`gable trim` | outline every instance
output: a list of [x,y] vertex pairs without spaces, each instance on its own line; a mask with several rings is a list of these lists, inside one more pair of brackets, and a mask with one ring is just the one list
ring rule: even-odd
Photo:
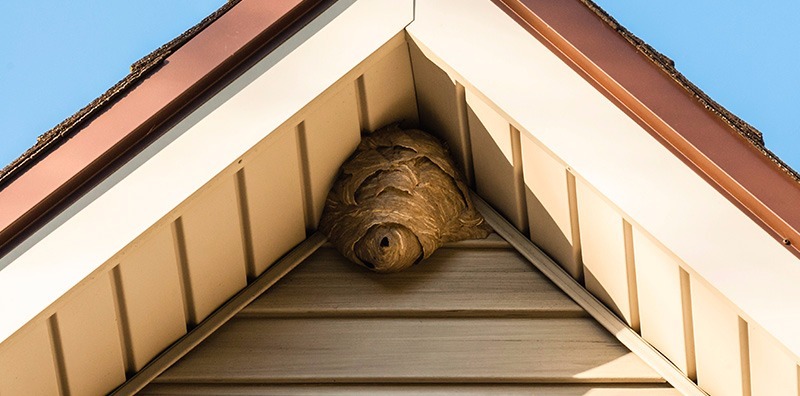
[[125,95],[112,94],[93,105],[97,108],[80,117],[73,125],[52,138],[46,153],[40,153],[3,174],[0,185],[0,252],[8,252],[16,242],[31,234],[86,191],[86,184],[91,185],[106,169],[115,167],[160,135],[175,114],[200,97],[215,82],[223,79],[252,54],[271,45],[278,46],[294,28],[306,24],[310,18],[328,7],[333,1],[317,0],[287,0],[266,2],[243,0],[230,9],[222,8],[223,14],[173,52],[169,51],[151,60],[148,66],[134,71],[125,86],[118,90]]
[[780,302],[800,300],[796,285],[800,278],[796,256],[764,231],[762,227],[677,157],[657,139],[644,133],[642,124],[583,75],[555,55],[550,48],[522,27],[507,23],[509,16],[494,4],[477,1],[417,0],[415,21],[406,29],[424,55],[454,79],[461,82],[525,135],[551,151],[570,173],[598,192],[619,211],[623,218],[645,230],[677,256],[686,270],[711,284],[748,323],[757,323],[784,345],[793,357],[800,356],[800,343],[795,336],[800,328],[800,317],[792,307]]
[[[170,213],[197,190],[219,184],[219,178],[209,181],[217,175],[231,176],[242,166],[237,163],[250,148],[284,124],[298,121],[298,112],[342,77],[362,72],[364,59],[379,49],[388,51],[403,42],[402,30],[413,18],[412,1],[385,0],[374,2],[342,1],[329,9],[232,83],[131,160],[30,238],[0,259],[0,309],[0,343],[32,320],[52,314],[68,291],[76,292],[112,265],[111,259],[126,246],[153,226],[171,222]],[[217,133],[231,128],[233,122],[236,126],[237,134]],[[125,212],[118,209],[119,201],[128,203]],[[354,23],[369,15],[370,23]],[[309,60],[325,57],[324,65]],[[215,155],[203,155],[212,149]]]
[[561,1],[495,0],[504,11],[611,99],[616,101],[654,137],[768,232],[773,238],[782,243],[796,256],[800,258],[800,211],[796,211],[796,202],[800,202],[800,176],[764,146],[759,132],[712,100],[677,71],[671,61],[622,28],[590,0]]
[[471,196],[475,206],[492,228],[534,266],[580,306],[605,329],[649,365],[670,384],[685,395],[707,395],[699,387],[661,353],[645,340],[581,285],[569,274],[542,251],[479,196],[473,192]]

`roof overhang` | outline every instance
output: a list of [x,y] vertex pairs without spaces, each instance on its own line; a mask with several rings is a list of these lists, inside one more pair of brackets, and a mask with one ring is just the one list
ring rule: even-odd
[[[800,301],[800,270],[795,253],[776,240],[797,231],[800,219],[791,204],[800,200],[797,182],[775,168],[758,148],[698,102],[580,3],[502,1],[517,13],[515,25],[504,8],[487,1],[426,0],[340,1],[334,3],[290,2],[268,5],[245,0],[176,51],[154,74],[83,126],[75,136],[0,191],[0,202],[16,202],[2,218],[9,237],[19,233],[18,227],[50,211],[42,226],[15,240],[0,262],[0,342],[22,336],[58,313],[68,301],[105,276],[134,249],[164,239],[182,216],[208,197],[224,201],[244,194],[237,186],[242,168],[267,150],[290,152],[308,143],[293,134],[308,113],[309,103],[335,102],[340,94],[329,89],[337,84],[364,84],[365,58],[386,56],[407,40],[452,80],[464,115],[441,132],[471,178],[491,168],[472,158],[476,149],[465,126],[476,119],[485,125],[501,153],[491,164],[514,169],[510,203],[499,197],[493,203],[524,232],[528,227],[524,191],[530,172],[521,180],[526,147],[545,154],[561,173],[565,208],[569,176],[572,183],[566,218],[555,220],[578,236],[577,219],[570,216],[576,189],[616,214],[625,235],[643,231],[692,277],[693,284],[703,285],[732,312],[767,333],[795,362],[800,354],[800,315],[787,301]],[[301,241],[318,217],[317,203],[326,193],[316,184],[311,190],[281,199],[303,214],[280,241],[280,255]],[[153,137],[134,152],[120,149],[142,139],[143,134]],[[379,126],[365,118],[359,124],[367,131]],[[492,189],[478,183],[479,194],[492,196]],[[228,33],[238,38],[231,48],[226,40]],[[226,292],[235,292],[240,285],[233,281]],[[622,316],[635,328],[638,318]],[[63,159],[81,152],[74,163]],[[70,201],[53,211],[55,202]],[[45,177],[55,168],[64,172]],[[147,102],[163,94],[163,101]],[[12,344],[3,342],[0,353]]]

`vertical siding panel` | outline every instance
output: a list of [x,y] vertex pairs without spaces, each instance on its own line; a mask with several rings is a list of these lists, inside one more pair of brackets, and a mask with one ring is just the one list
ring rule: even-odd
[[558,262],[573,278],[578,279],[582,273],[582,269],[577,261],[573,250],[572,229],[570,215],[566,168],[546,152],[523,132],[521,138],[525,191],[531,240],[544,251]]
[[622,318],[630,325],[632,320],[628,283],[623,223],[622,216],[602,198],[582,181],[578,180],[576,185],[581,238],[582,258],[586,288]]
[[680,277],[682,272],[675,259],[638,228],[633,227],[633,244],[636,267],[641,333],[645,339],[657,348],[688,376],[689,367],[686,349],[687,338],[684,331],[683,308]]
[[243,169],[246,188],[246,194],[256,275],[260,275],[265,270],[277,259],[305,238],[304,212],[300,170],[296,135],[289,130],[272,134],[272,140],[264,143],[265,147]]
[[527,220],[527,214],[520,213],[515,188],[515,182],[513,154],[510,125],[507,120],[471,92],[467,90],[466,98],[475,177],[475,184],[477,192],[491,204],[520,231],[524,231]]
[[44,322],[37,323],[20,337],[14,337],[6,341],[7,344],[0,355],[0,395],[58,395],[59,391],[57,373],[47,327]]
[[470,177],[471,161],[469,154],[470,148],[461,132],[461,125],[458,100],[460,96],[456,91],[456,84],[449,76],[426,57],[421,52],[414,42],[409,41],[409,43],[415,88],[419,109],[419,122],[421,128],[436,135],[446,143],[451,154],[465,176]]
[[124,256],[119,266],[121,281],[120,293],[127,314],[131,345],[133,369],[138,371],[162,350],[186,333],[186,323],[181,292],[176,252],[169,227],[163,227],[155,232],[141,245],[135,247]]
[[370,132],[392,123],[402,121],[404,126],[418,126],[418,117],[416,100],[408,46],[404,43],[396,48],[369,68],[362,76],[364,101],[366,105],[366,117],[367,125],[361,126]]
[[692,278],[691,286],[698,383],[700,387],[713,395],[725,395],[736,396],[743,395],[743,381],[741,369],[741,360],[739,326],[739,317],[726,302],[722,300],[704,285]]
[[186,251],[186,259],[188,266],[188,278],[193,306],[190,315],[189,321],[195,324],[201,321],[235,293],[246,285],[246,273],[244,252],[238,207],[238,202],[233,175],[196,198],[185,211],[182,220]]
[[306,145],[310,182],[310,194],[313,204],[310,208],[314,211],[310,217],[314,229],[319,222],[327,195],[338,173],[340,167],[356,148],[360,140],[359,114],[354,84],[348,84],[328,100],[313,107],[304,121],[302,131],[304,135]]
[[107,273],[93,280],[83,291],[72,297],[57,314],[59,334],[63,351],[64,367],[70,395],[80,395],[106,394],[126,380],[122,350],[118,329],[115,304],[113,297],[110,274]]
[[796,396],[798,387],[797,364],[776,341],[759,327],[751,324],[749,326],[751,383],[753,396],[786,395]]

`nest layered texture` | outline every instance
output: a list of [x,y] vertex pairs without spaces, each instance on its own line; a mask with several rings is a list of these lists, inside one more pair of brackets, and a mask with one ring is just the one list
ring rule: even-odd
[[353,154],[342,167],[338,178],[328,195],[320,223],[320,228],[341,253],[350,260],[378,272],[395,272],[409,267],[428,257],[444,243],[468,239],[485,238],[492,231],[471,203],[468,189],[442,144],[433,136],[416,129],[403,130],[396,126],[390,126],[366,136]]

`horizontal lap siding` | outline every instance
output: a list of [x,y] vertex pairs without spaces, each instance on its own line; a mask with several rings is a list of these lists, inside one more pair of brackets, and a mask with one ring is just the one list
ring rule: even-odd
[[622,382],[662,382],[659,376],[591,319],[432,318],[428,319],[384,318],[316,318],[266,319],[244,318],[233,320],[162,375],[156,382],[263,382],[292,383],[327,382],[589,382],[601,381]]
[[[443,75],[492,106],[493,114],[506,117],[486,124],[508,124],[522,132],[522,160],[530,238],[598,298],[677,365],[688,377],[695,378],[713,394],[797,394],[798,357],[787,353],[794,337],[783,329],[792,324],[793,313],[786,301],[769,305],[753,291],[789,293],[793,289],[786,279],[757,269],[766,266],[789,275],[794,260],[749,220],[666,151],[633,121],[553,53],[517,25],[509,15],[488,2],[466,1],[417,1],[417,20],[407,29],[421,51],[415,59],[429,57],[427,61],[415,61],[426,76]],[[519,229],[507,171],[509,160],[501,155],[505,137],[489,139],[491,127],[476,133],[471,122],[473,160],[477,191]],[[725,288],[726,296],[702,289]],[[781,336],[785,345],[774,345],[775,336]],[[526,143],[527,133],[539,140]],[[485,39],[500,34],[505,40]],[[677,187],[665,190],[660,185]],[[541,141],[548,146],[535,147]]]
[[650,384],[620,385],[549,385],[524,385],[504,384],[482,385],[444,385],[440,384],[414,385],[393,384],[389,385],[369,385],[351,384],[329,385],[248,385],[180,384],[153,384],[142,392],[141,395],[173,395],[177,396],[232,395],[243,396],[254,395],[364,395],[387,394],[393,395],[474,396],[493,395],[514,396],[677,396],[681,393],[667,386]]
[[[241,383],[361,382],[366,383],[429,382],[445,383],[484,382],[558,382],[562,383],[605,382],[664,383],[661,378],[592,319],[510,247],[494,243],[491,248],[454,244],[441,250],[410,270],[396,274],[375,274],[347,261],[332,248],[324,246],[156,380],[145,392],[155,392],[163,383],[229,383],[232,388],[215,388],[219,393],[232,392]],[[279,393],[284,388],[262,389]]]
[[[408,125],[417,126],[418,118],[408,47],[401,34],[391,40],[275,131],[264,131],[264,139],[111,259],[96,276],[56,303],[54,316],[38,320],[30,333],[12,344],[0,346],[0,368],[19,361],[15,367],[25,368],[24,374],[15,369],[0,371],[0,392],[5,395],[6,389],[51,394],[59,386],[77,394],[105,393],[123,382],[126,376],[142,368],[154,357],[206,317],[293,247],[305,239],[307,228],[315,229],[325,198],[342,162],[351,154],[359,142],[362,127],[373,129],[403,119]],[[38,351],[36,358],[21,358],[16,345],[24,345],[25,350]],[[53,336],[46,331],[50,323],[56,323]]]
[[420,264],[406,271],[388,276],[365,271],[360,267],[343,260],[340,254],[332,248],[320,250],[284,280],[273,287],[242,311],[241,315],[254,316],[402,316],[506,316],[579,317],[586,313],[526,262],[516,251],[508,249],[442,249]]

